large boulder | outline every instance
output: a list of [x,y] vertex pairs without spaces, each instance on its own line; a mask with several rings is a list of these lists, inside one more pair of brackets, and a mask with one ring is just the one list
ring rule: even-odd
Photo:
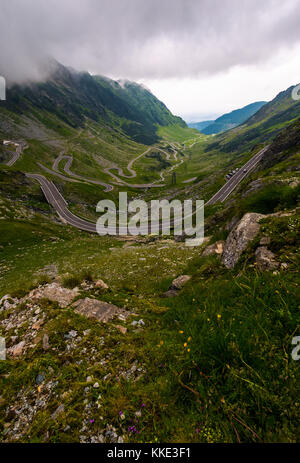
[[227,268],[232,269],[236,264],[241,255],[245,250],[250,242],[255,238],[258,233],[260,228],[259,221],[265,216],[261,214],[255,213],[246,213],[243,217],[230,233],[225,243],[225,244],[222,256],[222,262]]
[[274,253],[270,251],[267,247],[263,246],[261,246],[256,249],[255,256],[257,267],[260,271],[271,270],[277,269],[278,268],[280,264],[276,261]]
[[100,322],[106,323],[112,319],[117,316],[120,320],[125,320],[131,313],[112,304],[87,297],[79,300],[72,304],[75,312],[81,315],[91,319],[95,319]]

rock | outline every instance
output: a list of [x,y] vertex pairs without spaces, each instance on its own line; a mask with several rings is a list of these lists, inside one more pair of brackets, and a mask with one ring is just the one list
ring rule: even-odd
[[25,341],[21,341],[21,342],[11,348],[12,355],[15,357],[22,355],[23,351],[23,349],[25,346]]
[[121,325],[116,325],[116,329],[118,329],[121,333],[125,335],[127,331],[127,328]]
[[178,290],[182,289],[182,288],[191,278],[191,276],[187,275],[182,275],[173,280],[173,281],[169,289],[171,290],[173,289]]
[[277,269],[279,267],[279,263],[276,261],[274,253],[270,251],[267,247],[263,246],[257,248],[255,254],[256,262],[257,266],[260,271],[271,270]]
[[261,246],[265,246],[269,245],[271,241],[270,237],[266,236],[263,236],[260,240],[260,244]]
[[88,318],[96,319],[97,321],[105,323],[112,319],[116,316],[122,313],[125,316],[129,316],[130,313],[112,304],[94,299],[88,298],[77,300],[73,305],[75,312]]
[[67,307],[78,294],[79,292],[78,288],[70,289],[65,288],[61,287],[58,283],[52,283],[44,286],[40,288],[35,289],[29,293],[29,297],[33,299],[38,299],[45,298],[51,301],[56,302],[62,307]]
[[234,216],[229,223],[227,223],[225,228],[227,231],[231,231],[237,224],[239,221],[238,217]]
[[141,319],[138,321],[134,321],[130,324],[133,326],[144,326],[145,324],[143,320]]
[[41,374],[39,374],[36,376],[35,383],[38,385],[42,384],[45,378],[45,376]]
[[249,242],[253,240],[258,233],[260,228],[259,220],[266,216],[256,213],[246,213],[243,217],[230,233],[225,243],[222,258],[222,262],[227,268],[232,269],[236,264],[239,258],[248,246]]
[[64,404],[60,404],[62,405],[59,405],[57,409],[55,411],[51,416],[51,417],[54,421],[60,413],[61,414],[64,410]]
[[35,330],[39,330],[44,323],[44,320],[40,320],[38,321],[32,325],[32,329]]
[[109,288],[107,284],[103,282],[105,281],[102,280],[100,279],[96,281],[95,284],[95,288],[97,288],[105,290]]
[[205,250],[203,251],[202,256],[207,256],[215,254],[221,255],[223,253],[223,249],[225,244],[225,242],[221,240],[216,242],[211,245],[207,246]]
[[50,348],[49,343],[49,338],[48,334],[45,333],[43,336],[42,345],[43,349],[46,350]]
[[163,296],[168,298],[173,297],[174,297],[178,296],[179,292],[178,290],[169,290],[165,292]]
[[284,263],[286,262],[282,263],[281,264],[281,268],[283,269],[287,269],[288,267],[288,263]]

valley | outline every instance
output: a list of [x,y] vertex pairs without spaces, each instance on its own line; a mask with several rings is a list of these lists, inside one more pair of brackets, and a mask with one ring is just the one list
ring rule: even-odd
[[[0,365],[0,436],[2,442],[37,443],[159,443],[164,442],[231,443],[296,442],[297,433],[299,366],[291,357],[293,337],[299,334],[299,285],[300,103],[290,99],[291,88],[282,92],[240,125],[217,135],[202,134],[174,115],[145,88],[132,82],[121,82],[71,70],[57,63],[48,81],[8,89],[8,100],[0,103],[0,140],[12,141],[19,146],[0,145],[0,335],[6,339],[7,357]],[[96,205],[102,198],[118,202],[118,194],[126,190],[130,199],[203,199],[205,203],[205,239],[201,246],[185,247],[184,237],[146,235],[136,236],[100,236],[95,233]]]

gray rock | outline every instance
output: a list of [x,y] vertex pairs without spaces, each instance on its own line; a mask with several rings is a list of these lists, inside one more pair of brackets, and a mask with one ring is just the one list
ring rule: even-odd
[[255,238],[258,233],[260,228],[259,220],[266,216],[256,213],[246,213],[243,217],[233,230],[230,233],[225,243],[222,257],[222,261],[225,266],[230,269],[234,267],[241,255],[246,249],[249,243]]
[[173,281],[169,289],[175,289],[180,290],[191,278],[191,276],[187,275],[182,275],[173,280]]
[[256,248],[255,256],[257,267],[260,271],[270,270],[274,270],[278,268],[280,264],[276,261],[274,253],[270,251],[267,247],[263,246]]
[[73,304],[74,310],[77,313],[91,319],[96,319],[97,321],[105,323],[112,319],[116,316],[122,313],[125,316],[129,316],[130,313],[112,304],[94,299],[88,298],[84,298],[86,299],[81,299],[77,301]]
[[42,384],[45,378],[46,377],[42,374],[39,374],[36,376],[35,383],[38,385]]

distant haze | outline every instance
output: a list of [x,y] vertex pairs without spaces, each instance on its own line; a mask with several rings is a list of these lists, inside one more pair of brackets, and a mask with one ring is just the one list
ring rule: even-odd
[[10,0],[1,2],[0,27],[0,75],[4,75],[9,81],[18,83],[46,78],[48,73],[47,62],[49,57],[53,57],[64,64],[79,69],[116,78],[125,78],[138,81],[146,85],[176,113],[190,120],[212,119],[219,115],[258,100],[272,99],[278,91],[300,81],[299,62],[300,51],[299,0],[293,0],[216,0]]

